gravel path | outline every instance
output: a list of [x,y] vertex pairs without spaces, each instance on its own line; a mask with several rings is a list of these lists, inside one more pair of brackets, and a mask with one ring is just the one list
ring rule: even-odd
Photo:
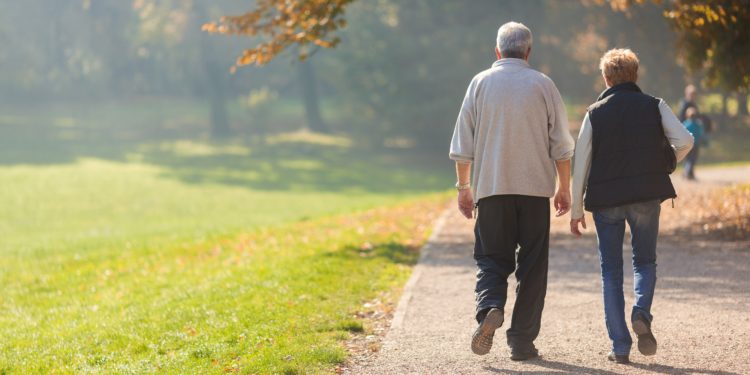
[[[591,226],[584,238],[576,239],[567,233],[567,219],[554,219],[551,238],[549,284],[540,337],[535,341],[542,358],[520,363],[510,361],[504,331],[508,324],[514,300],[512,278],[506,308],[506,324],[497,333],[495,343],[489,355],[477,356],[470,351],[470,337],[475,327],[473,294],[475,269],[471,256],[473,221],[463,219],[451,208],[441,218],[403,294],[379,353],[368,358],[360,358],[347,367],[347,374],[501,374],[512,373],[551,374],[571,373],[592,374],[648,373],[665,374],[750,374],[750,241],[738,242],[701,241],[665,235],[661,237],[658,250],[659,278],[652,312],[655,317],[653,329],[659,343],[658,355],[650,357],[641,356],[634,347],[630,365],[617,365],[606,361],[609,344],[604,323],[596,239]],[[732,183],[750,181],[750,166],[698,170],[701,186],[674,178],[678,192]],[[632,268],[626,266],[626,305],[632,302]],[[625,246],[625,263],[629,265],[629,247]],[[682,200],[690,197],[682,192]]]

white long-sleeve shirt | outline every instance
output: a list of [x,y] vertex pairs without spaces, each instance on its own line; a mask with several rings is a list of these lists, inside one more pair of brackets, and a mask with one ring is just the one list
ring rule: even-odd
[[575,142],[569,132],[566,111],[560,94],[552,80],[545,75],[533,69],[523,59],[503,58],[493,64],[491,68],[480,73],[472,80],[466,93],[456,124],[450,148],[450,158],[460,163],[473,163],[472,184],[475,190],[474,201],[493,195],[512,194],[545,197],[554,195],[556,170],[554,161],[571,159]]
[[[589,176],[591,161],[592,139],[592,128],[588,113],[587,113],[583,121],[576,144],[573,165],[572,198],[571,219],[579,219],[584,216],[583,199]],[[692,147],[693,143],[693,138],[678,119],[664,100],[660,98],[659,105],[659,109],[661,116],[663,129],[666,136],[674,148],[677,161],[681,161],[688,153]]]

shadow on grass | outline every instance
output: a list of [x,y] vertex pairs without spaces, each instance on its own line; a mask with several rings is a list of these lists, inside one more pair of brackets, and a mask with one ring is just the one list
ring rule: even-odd
[[318,256],[326,258],[351,259],[372,260],[378,258],[387,260],[390,263],[396,264],[415,265],[419,257],[419,248],[414,246],[409,246],[396,242],[374,243],[371,248],[368,246],[364,248],[352,246],[348,246],[335,251],[324,253]]
[[60,108],[43,111],[20,110],[19,115],[7,114],[0,116],[0,165],[53,165],[73,163],[82,158],[95,158],[120,162],[136,161],[163,168],[163,176],[191,184],[222,184],[259,190],[400,193],[417,193],[445,190],[451,180],[451,166],[444,149],[390,149],[360,145],[316,143],[302,139],[292,142],[251,142],[247,131],[230,140],[219,142],[209,141],[206,136],[207,127],[199,113],[183,104],[168,105],[161,112],[153,108],[156,104],[135,106],[124,104],[101,109]]
[[208,155],[181,155],[170,149],[145,150],[142,155],[144,162],[166,168],[163,176],[194,184],[223,184],[262,190],[352,192],[362,191],[384,193],[414,193],[443,190],[449,178],[450,167],[446,159],[431,158],[429,154],[408,150],[399,150],[352,148],[301,142],[292,143],[260,144],[252,146],[246,154],[219,153]]

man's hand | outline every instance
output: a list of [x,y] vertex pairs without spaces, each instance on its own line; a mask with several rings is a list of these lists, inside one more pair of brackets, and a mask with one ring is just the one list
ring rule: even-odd
[[571,195],[569,190],[558,190],[554,198],[554,206],[556,210],[556,217],[559,217],[569,212],[571,205]]
[[458,207],[460,212],[468,219],[472,219],[473,215],[473,210],[474,206],[473,195],[471,189],[463,189],[458,191]]
[[581,224],[583,229],[587,228],[585,219],[585,215],[578,219],[571,219],[570,224],[570,229],[571,233],[578,237],[580,237],[582,234],[580,230],[578,225],[579,223]]

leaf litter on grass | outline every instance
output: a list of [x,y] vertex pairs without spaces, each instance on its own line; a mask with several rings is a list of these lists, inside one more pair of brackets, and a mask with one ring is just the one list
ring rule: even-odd
[[700,185],[684,186],[680,191],[680,196],[677,209],[663,209],[661,222],[665,233],[673,234],[679,236],[695,236],[707,239],[731,241],[740,241],[750,239],[750,184],[742,184],[726,187],[708,187]]

